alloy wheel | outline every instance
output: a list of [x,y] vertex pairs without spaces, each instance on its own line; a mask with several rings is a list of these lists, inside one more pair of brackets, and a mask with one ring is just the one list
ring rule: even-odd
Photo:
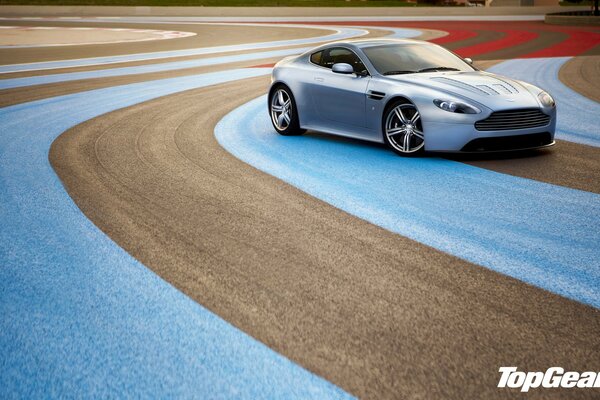
[[271,116],[273,123],[278,130],[283,131],[289,127],[292,119],[292,105],[290,96],[284,88],[277,90],[272,97],[271,102]]
[[400,104],[391,109],[388,113],[385,124],[385,133],[389,143],[397,151],[408,154],[418,152],[424,145],[424,137],[420,114],[414,105],[409,103],[405,104]]

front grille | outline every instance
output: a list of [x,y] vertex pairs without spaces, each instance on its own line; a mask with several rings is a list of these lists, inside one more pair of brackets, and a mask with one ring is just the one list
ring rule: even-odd
[[478,138],[471,141],[464,146],[460,151],[467,152],[482,152],[505,151],[534,148],[546,146],[553,143],[551,133],[545,132],[543,133],[496,137],[482,138]]
[[547,126],[550,122],[550,116],[544,113],[539,109],[521,109],[517,110],[510,110],[494,112],[486,119],[476,122],[475,125],[476,129],[480,131],[491,131],[508,130],[533,128]]

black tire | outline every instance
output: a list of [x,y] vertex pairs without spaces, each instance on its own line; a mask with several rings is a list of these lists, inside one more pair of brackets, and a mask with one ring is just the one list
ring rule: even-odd
[[[399,99],[388,104],[383,115],[382,122],[382,132],[384,140],[388,147],[397,154],[406,157],[415,157],[422,156],[425,151],[425,138],[420,115],[416,106],[407,100]],[[391,135],[387,133],[396,129],[401,130],[401,132]],[[400,113],[404,118],[403,122],[399,116],[396,109],[400,109]],[[413,122],[410,121],[417,113],[417,119]],[[408,145],[403,141],[408,134]],[[411,133],[402,133],[402,128],[406,132]]]
[[[280,84],[273,87],[269,95],[268,103],[269,115],[274,128],[280,134],[284,136],[293,136],[303,134],[306,130],[300,128],[299,121],[299,117],[295,100],[291,91],[286,85]],[[273,110],[273,107],[283,107],[281,112]],[[289,99],[289,103],[287,106],[280,104],[282,99],[284,100],[284,105]],[[281,116],[286,114],[287,118],[281,117]]]

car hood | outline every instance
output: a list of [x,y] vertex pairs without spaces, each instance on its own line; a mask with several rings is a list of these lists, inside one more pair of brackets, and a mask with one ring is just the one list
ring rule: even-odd
[[517,108],[540,107],[536,96],[518,81],[508,78],[481,71],[471,72],[444,72],[389,76],[392,80],[424,87],[470,99],[496,110]]

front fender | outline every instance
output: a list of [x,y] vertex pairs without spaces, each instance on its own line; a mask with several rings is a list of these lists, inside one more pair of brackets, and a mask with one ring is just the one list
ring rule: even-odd
[[[401,98],[409,101],[415,105],[419,111],[422,117],[422,121],[425,134],[427,129],[426,125],[430,122],[439,122],[455,124],[473,124],[477,121],[488,117],[492,111],[489,107],[467,98],[443,91],[431,89],[426,87],[414,87],[411,85],[397,85],[391,86],[382,84],[379,82],[369,86],[368,91],[375,91],[386,94],[382,100],[372,99],[367,93],[367,103],[366,110],[368,127],[375,130],[380,131],[383,139],[382,122],[385,117],[385,112],[390,104]],[[476,114],[462,114],[445,111],[437,107],[433,102],[434,99],[440,99],[453,101],[457,101],[470,104],[480,109],[482,113]]]

